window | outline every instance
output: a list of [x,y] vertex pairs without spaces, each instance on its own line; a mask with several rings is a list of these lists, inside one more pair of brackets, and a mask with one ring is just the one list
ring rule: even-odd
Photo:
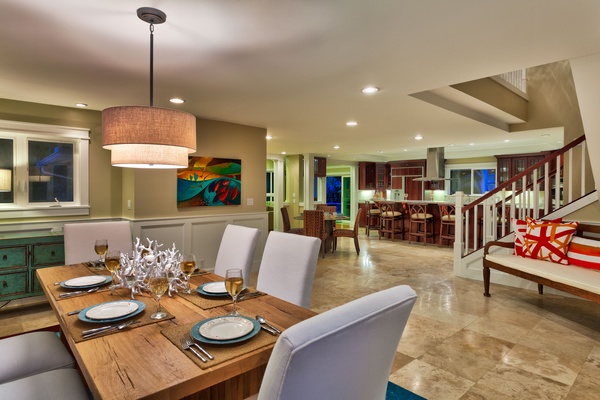
[[274,202],[275,195],[274,192],[274,172],[272,171],[267,171],[266,174],[266,199],[267,203],[271,203]]
[[0,218],[16,218],[50,216],[89,215],[88,172],[89,130],[7,121],[0,121],[0,168],[12,170],[12,191],[0,193]]
[[450,182],[449,194],[454,194],[458,191],[462,191],[465,195],[481,195],[495,188],[496,186],[496,170],[495,165],[492,169],[490,165],[483,165],[463,166],[453,165],[448,171]]

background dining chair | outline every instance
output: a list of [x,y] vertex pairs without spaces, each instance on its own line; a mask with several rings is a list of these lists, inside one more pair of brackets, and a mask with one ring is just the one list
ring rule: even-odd
[[[48,331],[41,331],[37,332],[32,332],[6,338],[0,339],[0,352],[3,360],[0,364],[0,384],[48,371],[64,368],[74,368],[75,361],[66,348],[60,340],[56,333]],[[0,398],[9,398],[5,397],[0,396]]]
[[416,299],[416,293],[408,286],[402,285],[371,294],[303,321],[285,330],[278,339],[267,365],[259,393],[249,399],[268,400],[341,399],[347,400],[385,399],[388,380],[397,347]]
[[290,218],[289,215],[287,207],[283,206],[285,207],[281,207],[282,220],[283,224],[283,232],[288,233],[303,235],[304,233],[304,229],[302,228],[291,228]]
[[333,213],[337,212],[336,206],[332,206],[321,204],[319,204],[315,206],[316,211],[317,210],[319,210],[324,212],[333,214]]
[[0,399],[7,399],[30,400],[49,399],[72,400],[88,400],[92,397],[89,396],[78,371],[74,369],[58,369],[30,376],[9,382],[0,384]]
[[304,216],[304,235],[319,238],[321,241],[321,249],[322,257],[324,258],[326,250],[326,245],[327,233],[324,226],[324,212],[319,210],[305,210],[303,214]]
[[264,249],[257,280],[257,290],[266,292],[271,295],[305,308],[309,308],[313,282],[318,258],[320,242],[319,238],[287,234],[280,232],[272,231],[269,235]]
[[107,239],[109,250],[118,250],[124,253],[131,253],[133,247],[131,230],[129,221],[108,221],[104,222],[74,223],[64,225],[65,264],[72,264],[99,259],[94,250],[94,244],[96,239]]
[[254,228],[230,224],[227,225],[223,234],[216,259],[214,273],[223,277],[225,277],[227,269],[238,268],[242,270],[243,277],[246,284],[250,283],[253,260],[255,249],[260,231]]
[[337,239],[340,237],[346,237],[353,238],[355,247],[357,254],[359,254],[360,250],[358,236],[359,221],[362,214],[362,208],[359,208],[355,221],[354,228],[352,229],[336,229],[332,232],[333,242],[333,251],[335,252],[337,245]]

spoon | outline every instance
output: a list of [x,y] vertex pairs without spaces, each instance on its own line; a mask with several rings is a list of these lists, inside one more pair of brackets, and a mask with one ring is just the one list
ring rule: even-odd
[[256,319],[260,324],[264,324],[266,325],[276,332],[276,333],[281,334],[281,331],[274,326],[267,322],[265,318],[261,316],[257,315],[256,318]]

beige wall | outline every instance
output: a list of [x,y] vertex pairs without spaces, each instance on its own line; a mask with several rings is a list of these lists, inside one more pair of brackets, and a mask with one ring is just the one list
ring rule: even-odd
[[[95,111],[0,99],[0,119],[90,129],[90,219],[111,218],[124,218],[133,219],[228,214],[265,211],[265,191],[266,129],[210,120],[197,119],[197,155],[229,158],[238,158],[242,160],[242,206],[208,207],[198,207],[178,210],[176,206],[176,170],[144,170],[113,167],[110,164],[110,151],[101,148],[101,112]],[[57,220],[48,218],[30,219],[0,219],[0,223],[38,222]],[[246,206],[247,198],[253,198],[254,206]],[[132,200],[132,210],[127,210],[127,200]],[[80,218],[60,217],[60,221]]]

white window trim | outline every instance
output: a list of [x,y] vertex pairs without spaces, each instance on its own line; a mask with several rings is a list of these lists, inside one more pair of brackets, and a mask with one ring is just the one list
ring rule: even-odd
[[[13,121],[0,120],[0,137],[13,137],[17,134],[22,134],[15,138],[15,142],[22,141],[26,144],[27,139],[53,140],[68,139],[78,139],[78,144],[74,150],[74,201],[58,205],[54,203],[41,203],[33,205],[14,204],[0,204],[0,219],[47,217],[70,216],[78,216],[89,215],[90,211],[89,200],[89,159],[90,133],[89,129],[78,128]],[[17,171],[22,174],[21,170],[27,167],[19,154],[15,152],[14,176],[17,177]],[[15,189],[22,184],[14,181],[13,185]]]
[[[470,169],[472,173],[474,169],[475,170],[490,169],[497,169],[497,163],[491,162],[486,163],[475,163],[457,164],[445,165],[445,178],[450,180],[451,176],[451,170]],[[447,195],[450,195],[450,185],[446,185],[445,191]],[[470,194],[471,197],[475,196],[478,197],[483,195],[481,194],[475,194],[477,195]],[[496,187],[497,183],[498,171],[496,171]],[[472,193],[473,187],[471,187],[471,191]],[[471,182],[471,186],[473,185]]]

